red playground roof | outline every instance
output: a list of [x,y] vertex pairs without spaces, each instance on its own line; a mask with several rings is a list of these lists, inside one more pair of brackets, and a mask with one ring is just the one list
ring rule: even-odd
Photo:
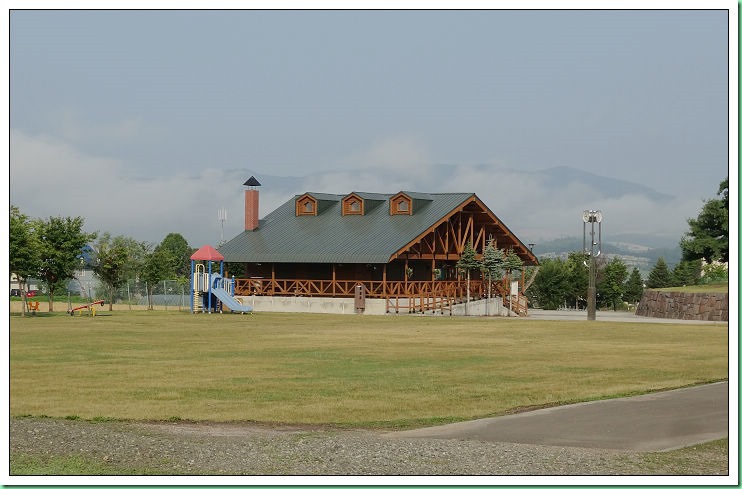
[[219,261],[224,261],[223,255],[219,253],[216,249],[209,245],[205,245],[197,251],[191,256],[191,260]]

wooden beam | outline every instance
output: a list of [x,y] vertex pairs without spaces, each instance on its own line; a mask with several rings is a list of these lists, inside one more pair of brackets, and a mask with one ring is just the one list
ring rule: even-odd
[[477,248],[481,243],[481,248],[483,254],[484,252],[485,247],[484,236],[485,230],[485,226],[482,226],[478,234],[474,244],[474,248],[477,249]]

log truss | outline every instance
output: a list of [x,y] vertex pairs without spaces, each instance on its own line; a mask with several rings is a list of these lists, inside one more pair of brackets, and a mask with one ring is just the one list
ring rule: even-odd
[[488,241],[493,238],[496,247],[507,250],[511,250],[520,256],[525,265],[534,265],[538,263],[534,255],[477,197],[473,196],[412,241],[392,255],[391,258],[456,261],[460,258],[466,244],[470,242],[478,255],[483,254]]

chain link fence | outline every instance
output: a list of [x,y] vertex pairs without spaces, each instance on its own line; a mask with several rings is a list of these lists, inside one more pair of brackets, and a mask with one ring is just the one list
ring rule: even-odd
[[[113,299],[114,304],[145,306],[149,309],[153,307],[177,310],[190,310],[190,283],[186,280],[167,280],[159,281],[151,286],[147,282],[138,280],[129,280],[115,291]],[[99,282],[88,287],[80,287],[80,295],[84,297],[108,299],[108,292]]]

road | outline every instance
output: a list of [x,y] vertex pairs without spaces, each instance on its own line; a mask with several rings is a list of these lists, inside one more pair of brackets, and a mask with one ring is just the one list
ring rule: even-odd
[[728,381],[626,398],[588,402],[538,410],[518,414],[385,434],[394,438],[432,438],[477,440],[555,446],[564,446],[642,451],[660,451],[674,449],[728,437],[729,402]]

